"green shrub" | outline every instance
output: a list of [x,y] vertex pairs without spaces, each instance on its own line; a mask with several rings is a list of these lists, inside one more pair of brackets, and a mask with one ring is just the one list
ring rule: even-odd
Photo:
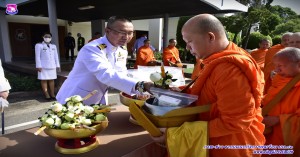
[[156,60],[162,60],[162,52],[154,52],[154,56]]
[[272,41],[273,39],[273,45],[280,44],[281,42],[281,35],[275,35],[277,36],[273,37]]
[[[269,35],[267,36],[264,35],[258,32],[254,32],[250,34],[248,42],[247,49],[254,49],[259,47],[259,43],[262,39],[266,39],[267,38],[271,43],[272,46],[272,39]],[[245,37],[243,40],[243,44],[245,41]]]
[[8,71],[5,71],[5,76],[8,80],[11,86],[11,88],[10,92],[28,91],[31,91],[36,90],[41,88],[40,86],[40,82],[41,81],[37,80],[36,76],[22,74]]

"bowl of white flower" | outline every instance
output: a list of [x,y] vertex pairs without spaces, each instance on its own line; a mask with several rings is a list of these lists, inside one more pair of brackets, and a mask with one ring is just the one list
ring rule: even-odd
[[80,96],[76,95],[66,99],[66,104],[61,104],[57,102],[53,102],[53,103],[48,110],[44,115],[38,118],[42,124],[41,129],[36,132],[36,136],[42,129],[48,135],[57,139],[57,144],[56,142],[55,149],[59,152],[65,154],[77,154],[86,152],[91,150],[97,147],[99,143],[95,135],[100,132],[104,130],[108,125],[108,120],[106,114],[110,111],[110,107],[105,105],[96,104],[89,106],[83,104],[83,100]]
[[173,75],[171,74],[167,71],[168,72],[163,73],[165,72],[159,73],[160,72],[155,72],[150,74],[150,80],[154,83],[155,87],[166,89],[169,89],[169,87],[171,84],[171,83],[176,81],[178,79],[173,79]]

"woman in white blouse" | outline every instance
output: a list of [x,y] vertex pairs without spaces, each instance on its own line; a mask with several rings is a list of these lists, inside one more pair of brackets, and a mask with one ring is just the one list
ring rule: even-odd
[[[41,80],[41,86],[46,99],[47,100],[55,100],[54,87],[54,81],[57,77],[57,69],[60,69],[60,64],[58,59],[58,55],[57,48],[54,44],[51,44],[52,34],[50,33],[44,33],[43,38],[44,41],[35,45],[35,54],[36,68],[38,72],[38,79]],[[49,87],[49,93],[48,90],[48,85]]]

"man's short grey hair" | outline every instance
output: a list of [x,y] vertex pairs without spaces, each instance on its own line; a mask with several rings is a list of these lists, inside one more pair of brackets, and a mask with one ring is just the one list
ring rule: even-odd
[[300,49],[298,48],[290,47],[286,47],[288,48],[285,48],[275,54],[274,57],[280,57],[280,58],[282,57],[287,59],[292,62],[299,62],[300,60]]
[[132,23],[132,22],[129,18],[121,16],[113,16],[109,18],[108,21],[107,26],[108,28],[112,28],[114,23],[117,21],[129,22]]

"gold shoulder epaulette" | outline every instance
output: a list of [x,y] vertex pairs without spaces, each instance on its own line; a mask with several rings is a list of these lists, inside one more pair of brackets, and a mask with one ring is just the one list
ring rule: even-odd
[[104,50],[107,46],[104,44],[100,44],[96,46],[101,50]]

